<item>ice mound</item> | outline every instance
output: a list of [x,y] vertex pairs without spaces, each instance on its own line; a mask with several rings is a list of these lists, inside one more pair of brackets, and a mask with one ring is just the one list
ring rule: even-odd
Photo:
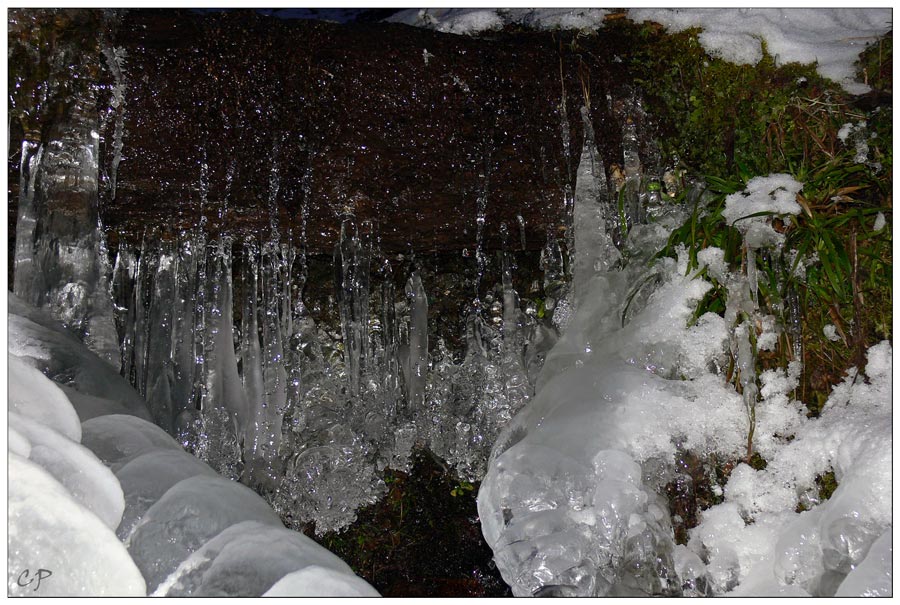
[[90,450],[52,429],[11,411],[8,416],[9,426],[27,439],[30,444],[29,459],[42,467],[63,485],[77,501],[100,518],[110,529],[115,530],[121,519],[124,508],[124,499],[119,483],[109,469],[101,463]]
[[82,422],[82,443],[91,450],[115,472],[138,456],[156,449],[169,449],[175,451],[183,451],[180,445],[159,427],[145,420],[131,415],[105,415]]
[[59,387],[39,371],[15,355],[8,354],[8,395],[8,410],[22,415],[51,428],[73,441],[81,441],[81,421],[69,400]]
[[126,550],[113,533],[100,519],[75,500],[63,486],[40,466],[11,452],[8,459],[8,596],[145,596],[146,588],[143,578]]
[[8,296],[8,352],[31,364],[58,384],[70,387],[84,394],[114,401],[125,408],[126,412],[150,421],[150,415],[142,398],[112,366],[92,352],[73,335],[52,318],[46,311],[32,307],[10,292]]
[[623,309],[628,303],[627,291],[641,281],[627,271],[601,272],[591,283],[584,303],[547,359],[536,398],[503,430],[496,444],[477,501],[484,534],[502,574],[517,596],[533,595],[614,596],[680,593],[673,536],[666,504],[659,496],[664,477],[652,469],[669,465],[680,448],[729,456],[739,452],[746,438],[747,422],[741,398],[705,366],[722,354],[727,335],[721,317],[709,317],[689,327],[692,308],[710,286],[707,281],[687,275],[684,257],[662,261],[648,279],[656,285],[622,328]]
[[[319,596],[373,596],[378,596],[372,587],[356,577],[347,564],[303,534],[280,527],[275,527],[255,521],[246,521],[227,528],[205,544],[179,565],[154,594],[158,596],[261,596],[286,575],[315,566],[318,572],[295,578],[294,586],[283,584],[281,590],[295,590],[300,592],[284,596],[305,596],[311,592],[321,591],[326,587],[315,587],[317,581],[335,576],[339,583],[326,592],[320,592]],[[341,586],[349,584],[349,591],[342,591]]]
[[261,596],[268,597],[326,597],[330,596],[345,597],[375,597],[380,596],[368,583],[356,576],[348,576],[331,568],[311,565],[300,570],[286,575]]
[[116,475],[124,495],[125,509],[116,533],[120,539],[125,540],[150,507],[154,504],[173,486],[184,479],[197,475],[216,477],[216,473],[209,466],[188,453],[171,449],[155,449],[133,459],[118,470]]
[[245,486],[219,477],[193,476],[174,485],[145,514],[126,541],[128,550],[147,581],[148,589],[152,591],[195,551],[221,531],[236,523],[252,520],[276,527],[282,527],[280,519],[262,498]]

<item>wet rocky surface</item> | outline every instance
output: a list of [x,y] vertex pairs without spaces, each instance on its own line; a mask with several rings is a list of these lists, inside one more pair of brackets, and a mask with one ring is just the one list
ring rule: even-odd
[[[374,23],[338,24],[312,20],[289,20],[242,10],[214,13],[171,10],[137,9],[115,14],[63,19],[57,13],[49,29],[106,28],[100,44],[125,49],[124,147],[114,195],[110,188],[110,160],[116,125],[107,105],[113,78],[93,44],[86,44],[86,57],[96,56],[104,183],[101,212],[113,248],[120,235],[136,243],[148,227],[172,231],[194,227],[205,217],[208,230],[267,236],[274,227],[298,241],[304,237],[310,252],[329,251],[337,239],[341,220],[350,215],[370,226],[386,252],[463,250],[475,246],[478,197],[485,199],[485,246],[500,248],[500,224],[517,225],[523,219],[529,248],[539,249],[548,232],[564,225],[563,190],[572,183],[581,145],[580,107],[590,98],[591,116],[607,166],[621,158],[620,135],[624,119],[642,119],[621,107],[628,94],[628,79],[614,49],[621,43],[612,33],[498,31],[481,37],[456,36],[398,24]],[[31,73],[21,57],[11,63],[11,71],[27,89]],[[13,119],[12,131],[36,129]],[[13,212],[16,192],[12,183],[9,195]],[[10,157],[10,176],[18,169]]]

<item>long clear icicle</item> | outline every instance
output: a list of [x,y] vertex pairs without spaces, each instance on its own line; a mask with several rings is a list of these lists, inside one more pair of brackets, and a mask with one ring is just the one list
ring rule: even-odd
[[410,314],[408,353],[407,367],[405,369],[405,375],[407,387],[407,398],[412,414],[418,414],[423,408],[426,373],[428,365],[428,325],[427,318],[428,302],[422,281],[418,272],[414,271],[407,282],[406,287],[406,293]]

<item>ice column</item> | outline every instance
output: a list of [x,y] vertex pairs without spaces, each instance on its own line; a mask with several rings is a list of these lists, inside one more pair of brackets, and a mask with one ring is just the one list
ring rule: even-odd
[[96,101],[88,94],[75,95],[70,113],[51,127],[49,142],[42,146],[29,141],[23,142],[20,180],[21,187],[16,250],[16,275],[14,279],[14,292],[28,303],[49,309],[52,315],[89,346],[93,351],[117,367],[120,357],[109,289],[109,268],[104,249],[99,219],[99,171],[98,166],[99,138],[96,114],[90,110]]
[[149,410],[156,424],[171,434],[174,434],[174,421],[173,396],[174,378],[172,360],[173,299],[175,294],[175,280],[176,258],[171,242],[164,242],[160,251],[153,287],[153,295],[149,314],[146,368],[146,398]]
[[209,260],[213,270],[212,278],[207,284],[201,283],[201,289],[205,284],[208,289],[205,348],[203,356],[205,375],[202,385],[201,400],[202,431],[198,445],[198,454],[212,467],[228,478],[237,478],[240,474],[240,452],[239,445],[244,436],[242,431],[247,424],[247,402],[238,372],[234,346],[232,312],[231,239],[223,236],[215,245],[215,249]]
[[350,392],[354,395],[360,394],[360,379],[364,370],[363,366],[368,354],[368,315],[370,244],[367,239],[361,240],[357,233],[356,226],[350,218],[342,222],[340,239],[335,250],[336,287],[341,316],[345,363],[349,374],[350,382]]
[[410,319],[408,351],[408,358],[404,373],[407,390],[407,399],[411,414],[418,414],[424,406],[424,394],[426,374],[428,365],[428,330],[427,314],[428,304],[426,294],[419,273],[414,270],[406,285],[406,292],[410,313]]
[[584,129],[583,149],[576,175],[574,211],[574,261],[573,280],[576,308],[586,292],[588,284],[597,273],[608,271],[619,257],[619,252],[615,247],[607,229],[607,220],[613,217],[605,170],[597,152],[593,128],[587,107],[582,107],[581,112]]

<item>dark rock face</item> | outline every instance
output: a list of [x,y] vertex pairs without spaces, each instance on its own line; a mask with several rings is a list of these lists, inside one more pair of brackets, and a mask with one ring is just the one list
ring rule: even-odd
[[[187,229],[206,216],[210,230],[267,235],[273,226],[298,241],[304,228],[310,253],[332,249],[343,216],[352,213],[359,222],[369,221],[385,252],[455,250],[476,246],[476,199],[486,195],[486,247],[499,247],[499,225],[505,221],[516,234],[519,214],[525,221],[527,246],[538,249],[546,240],[545,230],[563,225],[563,192],[580,154],[581,108],[584,83],[594,102],[592,118],[598,131],[622,132],[606,103],[610,82],[621,81],[600,36],[589,37],[591,52],[572,51],[573,33],[505,33],[486,38],[463,37],[393,24],[338,25],[315,21],[286,21],[245,11],[201,15],[181,11],[134,10],[124,16],[114,44],[126,48],[127,88],[124,149],[115,199],[103,203],[103,223],[131,238],[152,225]],[[567,158],[563,143],[560,107],[564,86],[572,152]]]

